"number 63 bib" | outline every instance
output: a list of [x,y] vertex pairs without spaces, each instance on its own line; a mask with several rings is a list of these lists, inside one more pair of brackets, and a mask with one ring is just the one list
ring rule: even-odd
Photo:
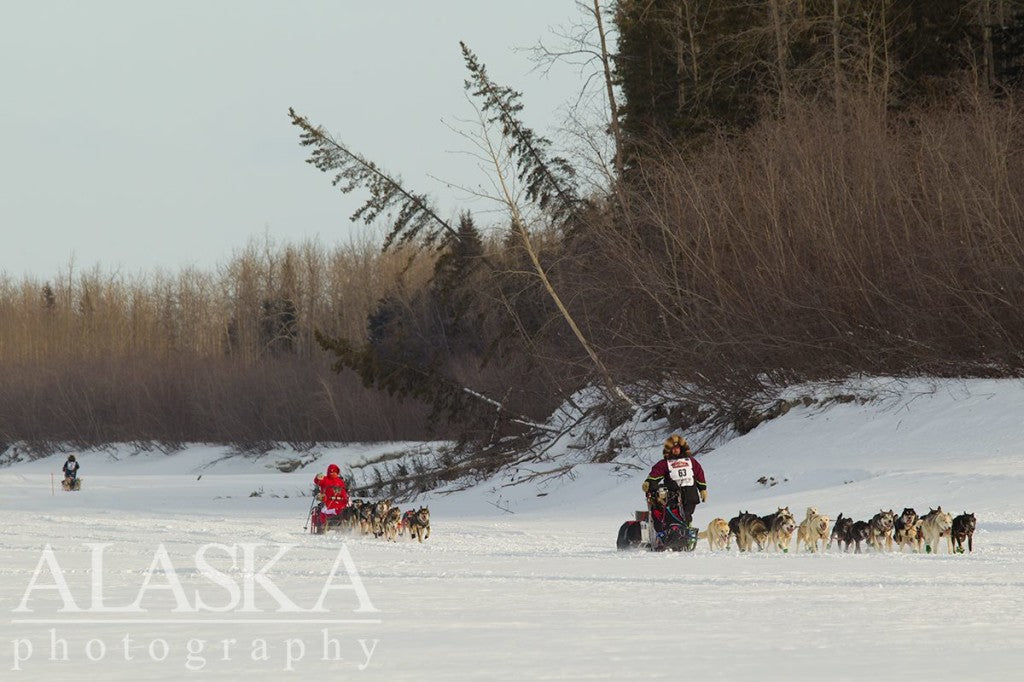
[[668,472],[671,479],[680,487],[691,486],[695,484],[692,462],[689,458],[682,458],[667,460]]

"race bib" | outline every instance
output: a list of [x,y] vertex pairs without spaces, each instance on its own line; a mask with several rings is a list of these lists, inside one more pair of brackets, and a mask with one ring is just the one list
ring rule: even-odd
[[689,458],[675,459],[667,460],[668,472],[671,479],[680,487],[695,485],[692,463]]

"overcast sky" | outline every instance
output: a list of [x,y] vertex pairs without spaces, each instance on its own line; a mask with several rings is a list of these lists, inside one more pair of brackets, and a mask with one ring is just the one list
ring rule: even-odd
[[445,126],[474,115],[463,94],[464,69],[457,41],[466,40],[497,82],[523,90],[527,122],[549,136],[560,120],[559,110],[580,85],[579,73],[567,67],[543,77],[518,47],[528,47],[581,17],[574,0],[442,0],[226,1],[0,0],[0,270],[12,276],[50,277],[74,258],[76,268],[101,264],[104,269],[131,272],[222,264],[251,238],[267,233],[278,242],[316,237],[327,245],[346,240],[355,228],[346,219],[356,203],[331,187],[328,177],[308,165],[286,113],[289,105],[440,203],[442,213],[454,213],[458,195],[428,174],[470,185],[476,172],[473,162],[457,152],[467,144]]

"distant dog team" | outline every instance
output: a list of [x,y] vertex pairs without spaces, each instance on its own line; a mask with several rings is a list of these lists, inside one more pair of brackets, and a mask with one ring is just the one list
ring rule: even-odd
[[430,536],[430,515],[429,508],[425,506],[403,512],[388,498],[376,501],[354,500],[337,515],[337,520],[332,523],[330,528],[382,538],[388,541],[397,541],[398,537],[403,536],[408,532],[410,538],[422,542]]

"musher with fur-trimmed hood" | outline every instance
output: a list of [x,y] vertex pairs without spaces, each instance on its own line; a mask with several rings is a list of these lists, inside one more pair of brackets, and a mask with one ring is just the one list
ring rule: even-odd
[[[658,504],[659,489],[665,488],[668,497],[674,497],[682,514],[685,523],[690,525],[693,513],[698,503],[707,501],[707,485],[704,472],[698,461],[694,457],[686,439],[674,433],[665,442],[663,448],[663,458],[654,465],[643,485],[643,490],[652,501]],[[667,506],[676,507],[670,499]]]

